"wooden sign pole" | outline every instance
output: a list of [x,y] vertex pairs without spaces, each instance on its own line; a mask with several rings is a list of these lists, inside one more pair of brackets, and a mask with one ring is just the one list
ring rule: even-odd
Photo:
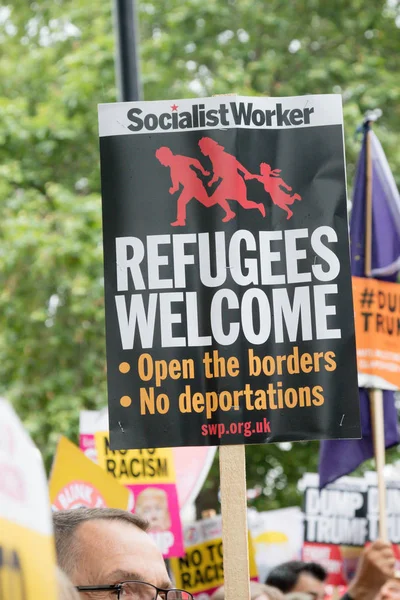
[[[384,478],[385,452],[384,423],[383,398],[383,394],[382,390],[376,389],[370,389],[369,395],[371,414],[371,421],[374,445],[374,452],[378,484],[379,516],[379,536],[381,540],[388,541],[388,535],[386,505],[386,490]],[[365,241],[365,273],[366,277],[370,277],[372,268],[372,164],[370,134],[370,130],[368,128],[366,139],[366,218]]]
[[[250,600],[250,581],[247,515],[247,493],[245,455],[245,445],[222,445],[219,449],[220,481],[223,553],[224,579],[224,592],[225,600]],[[237,94],[219,94],[214,96],[234,96]]]
[[384,423],[383,402],[383,394],[382,390],[372,389],[369,393],[370,401],[375,460],[378,482],[379,519],[379,538],[384,541],[388,541],[388,532],[386,506],[386,490],[384,477],[385,455]]
[[248,538],[246,482],[245,453],[245,445],[232,446],[220,446],[220,480],[223,549],[224,581],[225,600],[250,600]]

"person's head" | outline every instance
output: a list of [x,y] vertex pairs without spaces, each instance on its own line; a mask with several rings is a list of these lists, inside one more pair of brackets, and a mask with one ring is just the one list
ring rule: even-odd
[[266,580],[267,584],[278,588],[285,594],[291,592],[303,592],[311,595],[317,600],[322,600],[324,597],[324,585],[327,575],[326,571],[320,564],[312,562],[291,561],[282,564],[271,570]]
[[271,167],[268,163],[264,163],[264,162],[260,164],[260,173],[265,176],[269,176],[270,175],[272,171]]
[[[271,586],[257,582],[250,581],[250,594],[251,600],[284,600],[284,596],[280,590]],[[224,586],[220,586],[211,596],[210,600],[225,600],[225,593]]]
[[202,137],[198,143],[198,144],[202,153],[206,156],[210,156],[213,152],[217,151],[222,148],[218,143],[211,138],[206,137]]
[[135,513],[144,519],[149,522],[149,527],[151,531],[164,531],[171,528],[171,521],[168,506],[168,498],[166,492],[159,488],[153,488],[149,487],[138,494],[135,507]]
[[173,155],[172,151],[167,147],[161,147],[157,149],[155,153],[156,157],[163,166],[170,166]]
[[79,595],[71,582],[62,570],[57,566],[56,576],[57,574],[58,592],[58,596],[59,600],[79,600]]
[[[162,555],[147,532],[147,523],[140,517],[119,509],[103,508],[79,508],[79,509],[54,512],[53,519],[58,564],[69,577],[75,586],[93,586],[104,588],[88,591],[80,590],[80,597],[95,600],[117,600],[124,597],[125,590],[118,586],[123,582],[132,580],[146,582],[162,589],[170,588],[171,584]],[[147,590],[154,597],[154,588],[140,585],[140,591],[132,588],[142,600],[147,600]],[[191,600],[190,595],[183,595],[176,600]],[[117,586],[107,591],[103,586]]]
[[375,600],[400,600],[400,579],[390,579],[382,586],[378,594],[375,598]]

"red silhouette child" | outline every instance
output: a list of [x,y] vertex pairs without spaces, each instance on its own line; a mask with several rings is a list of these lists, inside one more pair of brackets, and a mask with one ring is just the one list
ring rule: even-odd
[[212,197],[209,197],[202,182],[196,174],[192,167],[199,170],[205,176],[209,175],[209,172],[205,170],[201,164],[197,159],[181,155],[174,155],[170,148],[166,147],[161,147],[155,152],[156,157],[162,165],[170,167],[172,185],[169,189],[169,194],[175,194],[179,189],[179,185],[184,186],[177,201],[177,220],[170,225],[175,226],[184,226],[186,223],[186,206],[192,198],[196,199],[206,207],[210,207],[218,203],[222,206],[227,214],[230,212],[229,206],[225,201],[225,205]]
[[260,171],[261,175],[257,175],[251,174],[245,175],[245,179],[256,179],[264,184],[264,189],[269,193],[274,204],[287,212],[287,219],[291,218],[293,214],[292,210],[287,206],[292,204],[297,200],[301,200],[301,196],[297,193],[291,194],[288,192],[292,192],[292,187],[286,184],[280,176],[281,170],[277,169],[272,170],[270,165],[266,163],[260,163]]
[[[212,197],[219,204],[228,200],[232,200],[237,201],[244,209],[258,209],[264,218],[265,216],[265,208],[263,204],[254,202],[247,199],[247,190],[245,182],[240,172],[244,174],[248,179],[251,175],[243,165],[233,156],[225,151],[224,147],[217,143],[212,138],[204,137],[199,141],[199,146],[202,153],[210,158],[213,169],[213,178],[208,183],[209,187],[221,177],[221,181],[214,193]],[[235,217],[235,213],[230,209],[223,221],[228,221]]]

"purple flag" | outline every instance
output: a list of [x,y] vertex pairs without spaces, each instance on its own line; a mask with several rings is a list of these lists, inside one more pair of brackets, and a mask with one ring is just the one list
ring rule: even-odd
[[[373,131],[369,131],[372,167],[372,276],[389,281],[395,281],[400,267],[400,196],[386,158],[380,143]],[[360,277],[365,277],[365,241],[366,219],[366,136],[365,134],[357,168],[350,224],[350,242],[352,275]]]
[[[361,440],[326,440],[321,442],[319,467],[320,483],[321,488],[341,477],[350,473],[366,460],[372,458],[374,454],[371,424],[370,404],[367,389],[359,388],[360,404],[360,415],[362,434]],[[397,423],[397,412],[394,401],[394,392],[385,390],[383,394],[384,406],[384,419],[385,441],[386,449],[399,443],[399,439]]]
[[[372,276],[389,281],[395,281],[400,267],[400,196],[383,150],[375,134],[370,130],[370,146],[372,166]],[[320,488],[353,471],[366,460],[374,456],[368,389],[360,388],[360,413],[362,436],[361,440],[330,440],[322,441],[320,447],[319,476],[320,474]],[[366,218],[366,140],[368,129],[366,125],[363,143],[358,163],[354,189],[353,202],[350,224],[350,245],[352,274],[359,277],[365,277],[365,240]],[[393,391],[383,391],[384,411],[385,445],[388,448],[400,442],[397,424],[397,412],[395,406]]]

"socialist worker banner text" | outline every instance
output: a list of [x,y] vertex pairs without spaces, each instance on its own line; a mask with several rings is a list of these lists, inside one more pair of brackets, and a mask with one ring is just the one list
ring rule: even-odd
[[351,438],[360,436],[353,317],[348,242],[341,98],[335,95],[288,98],[220,97],[173,101],[107,104],[99,107],[105,270],[106,330],[111,447],[115,449],[253,443],[326,438]]

